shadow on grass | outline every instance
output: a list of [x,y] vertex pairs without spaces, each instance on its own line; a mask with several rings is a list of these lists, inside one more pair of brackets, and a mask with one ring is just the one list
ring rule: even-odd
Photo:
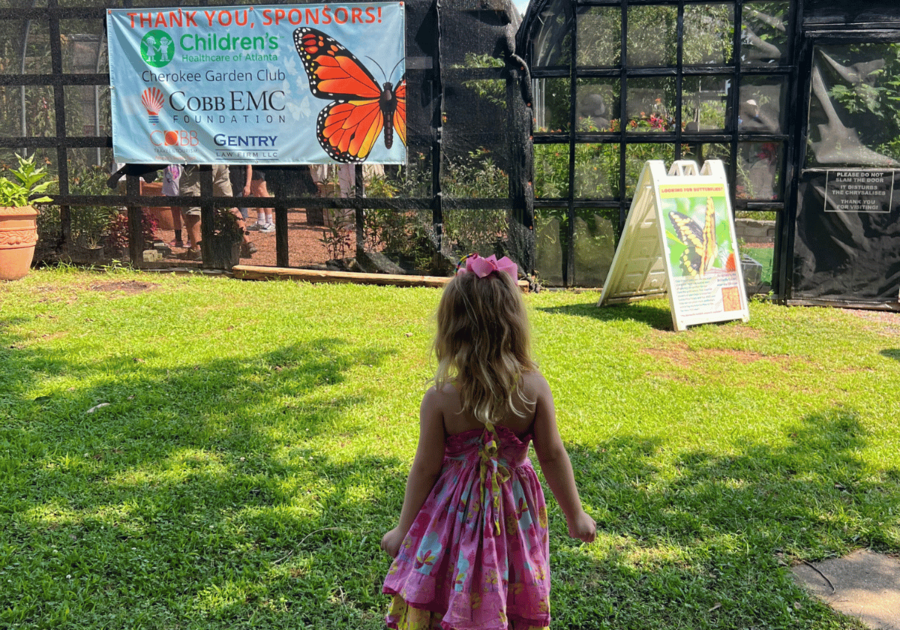
[[698,450],[667,456],[661,446],[627,435],[590,448],[570,448],[584,502],[597,520],[600,539],[591,550],[565,537],[564,519],[557,510],[553,516],[552,557],[555,623],[564,628],[764,628],[858,628],[809,598],[794,584],[786,567],[793,561],[841,555],[854,547],[870,547],[897,550],[897,540],[888,515],[900,511],[900,485],[897,471],[870,472],[857,454],[866,445],[866,435],[852,410],[839,408],[809,416],[784,436],[784,445],[749,444],[737,452],[726,454]]
[[[393,353],[326,338],[287,346],[270,353],[175,368],[156,368],[130,357],[118,357],[95,366],[76,364],[59,353],[35,349],[5,336],[4,373],[15,377],[0,384],[0,545],[0,565],[4,586],[0,591],[0,627],[17,623],[24,627],[210,627],[375,627],[383,606],[377,589],[387,565],[377,545],[381,534],[396,520],[406,465],[397,458],[372,455],[344,457],[340,444],[351,444],[361,431],[353,412],[369,399],[364,386],[352,395],[334,393],[330,386],[344,382],[347,372],[359,365],[378,367]],[[24,397],[38,378],[75,373],[91,384],[32,400]],[[88,414],[99,403],[109,403]]]
[[[64,355],[35,351],[0,331],[4,372],[30,380],[69,369],[92,384],[36,401],[24,398],[33,382],[0,382],[0,571],[0,626],[98,628],[381,628],[385,603],[379,588],[389,563],[377,547],[382,533],[397,522],[409,462],[360,449],[347,456],[340,445],[378,435],[379,428],[361,428],[354,412],[368,401],[367,390],[335,395],[328,386],[343,382],[354,366],[384,364],[389,354],[327,338],[286,346],[268,354],[167,369],[152,368],[127,356],[96,366],[77,365]],[[567,539],[561,513],[552,508],[553,626],[561,628],[856,628],[805,597],[779,562],[827,557],[861,545],[898,551],[889,514],[900,514],[900,471],[874,471],[859,458],[868,440],[852,409],[838,407],[810,416],[764,444],[737,445],[733,451],[668,450],[664,440],[626,434],[590,447],[569,448],[583,497],[600,526],[601,541],[585,549]],[[84,412],[101,401],[111,403],[89,415]]]
[[886,349],[882,350],[880,354],[885,357],[900,361],[900,349],[894,348],[892,349]]
[[[13,418],[12,412],[16,410],[25,389],[31,385],[33,373],[29,368],[34,360],[39,356],[27,349],[27,339],[23,336],[10,332],[10,327],[19,327],[30,323],[34,318],[14,317],[0,317],[0,419]],[[62,364],[51,361],[49,367],[53,369],[60,368]]]
[[664,300],[654,300],[650,302],[644,302],[598,307],[596,300],[586,304],[569,305],[553,307],[539,307],[535,309],[546,313],[591,318],[606,322],[625,321],[634,321],[642,323],[659,330],[673,330],[672,318],[668,302]]

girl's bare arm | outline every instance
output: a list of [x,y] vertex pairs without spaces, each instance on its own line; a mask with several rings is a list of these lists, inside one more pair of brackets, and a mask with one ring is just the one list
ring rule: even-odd
[[431,388],[423,398],[420,410],[420,432],[417,450],[408,478],[400,518],[397,527],[386,533],[382,539],[381,548],[394,558],[401,543],[439,477],[443,461],[445,435],[442,411],[438,404],[438,394]]
[[553,494],[565,515],[570,536],[586,542],[593,542],[596,532],[596,525],[593,519],[583,511],[571,463],[558,431],[552,394],[545,379],[540,376],[532,380],[536,396],[536,405],[534,425],[534,445],[541,468]]

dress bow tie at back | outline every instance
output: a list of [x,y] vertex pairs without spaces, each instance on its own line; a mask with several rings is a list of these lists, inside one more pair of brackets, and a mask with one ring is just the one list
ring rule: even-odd
[[487,422],[484,434],[484,443],[479,451],[480,463],[479,469],[480,475],[480,502],[484,506],[484,491],[488,474],[490,473],[491,479],[490,491],[492,503],[494,508],[494,535],[500,535],[499,515],[500,511],[500,484],[509,481],[510,473],[506,466],[502,465],[499,460],[499,450],[498,437],[493,423]]

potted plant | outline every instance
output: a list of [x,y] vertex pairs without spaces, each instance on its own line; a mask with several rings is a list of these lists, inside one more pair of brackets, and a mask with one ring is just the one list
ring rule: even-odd
[[235,214],[230,209],[216,208],[214,230],[208,242],[203,244],[203,251],[204,267],[211,268],[222,268],[229,270],[240,262],[240,253],[244,232],[238,225],[239,214]]
[[29,271],[38,238],[36,220],[38,213],[30,204],[49,202],[51,198],[44,196],[32,199],[33,195],[44,193],[52,181],[38,183],[47,175],[42,168],[35,167],[33,155],[27,159],[17,154],[18,164],[17,169],[7,169],[16,178],[0,177],[0,280],[15,280],[25,276]]

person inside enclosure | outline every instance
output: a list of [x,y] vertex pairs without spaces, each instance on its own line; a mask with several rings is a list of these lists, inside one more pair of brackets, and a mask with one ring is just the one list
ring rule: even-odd
[[[162,193],[165,196],[178,196],[180,188],[179,183],[182,170],[182,166],[177,164],[167,165],[163,172]],[[170,208],[175,236],[175,240],[170,243],[170,247],[177,248],[184,248],[185,246],[182,235],[182,218],[180,209],[176,207]],[[187,245],[189,249],[191,245],[189,241]]]
[[[229,168],[229,175],[232,188],[233,196],[237,198],[245,198],[249,196],[251,191],[251,181],[252,167],[249,165],[244,166],[232,165]],[[246,225],[249,215],[249,209],[246,207],[239,207],[242,219]]]
[[[182,208],[190,242],[190,247],[184,257],[189,260],[197,260],[201,259],[200,238],[200,228],[201,210],[199,206]],[[186,165],[183,169],[179,182],[180,194],[185,196],[199,197],[201,192],[199,169],[198,165]],[[213,196],[233,196],[228,165],[213,165]],[[256,247],[249,239],[244,222],[237,207],[229,210],[235,215],[237,226],[243,234],[240,255],[247,258],[257,251]]]
[[[247,168],[251,176],[251,194],[255,197],[271,197],[268,191],[264,172],[260,170],[248,165]],[[247,229],[255,229],[265,233],[270,233],[275,231],[272,206],[267,208],[257,208],[257,223]]]
[[569,535],[585,542],[593,542],[597,525],[581,506],[572,467],[557,428],[551,390],[531,357],[529,328],[524,302],[516,283],[517,265],[508,259],[483,258],[472,254],[444,290],[437,312],[437,333],[434,345],[438,365],[433,385],[421,402],[419,443],[408,479],[398,526],[385,534],[380,545],[393,559],[382,590],[393,597],[385,621],[390,628],[431,630],[435,628],[454,629],[515,630],[545,628],[550,624],[549,595],[550,589],[548,523],[544,495],[527,453],[531,439],[548,483],[567,520]]
[[[317,187],[313,179],[310,166],[306,165],[294,165],[290,166],[282,165],[266,165],[266,194],[275,199],[286,197],[308,197],[315,196],[317,192]],[[307,213],[307,209],[295,208],[298,212]]]

